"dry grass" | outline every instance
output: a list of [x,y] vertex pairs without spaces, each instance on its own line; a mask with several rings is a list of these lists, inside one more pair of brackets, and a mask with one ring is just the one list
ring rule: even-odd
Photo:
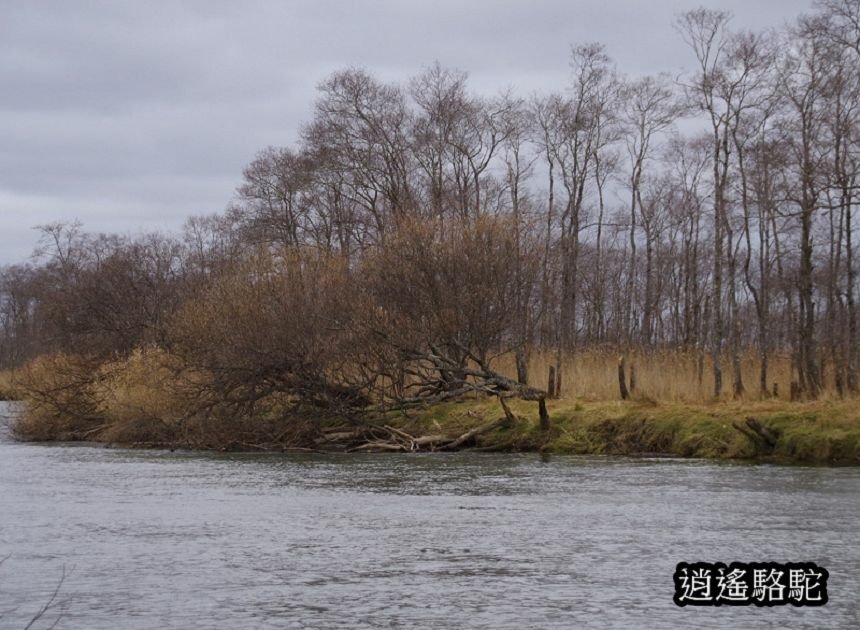
[[58,354],[39,357],[20,370],[16,382],[25,401],[24,412],[14,426],[15,433],[23,440],[94,440],[132,442],[144,436],[150,439],[161,439],[173,434],[169,425],[183,414],[182,400],[177,394],[170,356],[157,348],[137,350],[127,359],[100,365],[83,357]]
[[12,370],[0,370],[0,401],[11,400],[20,400],[22,393],[16,383],[16,372]]
[[[666,352],[633,355],[638,384],[633,401],[619,401],[617,378],[617,354],[593,351],[581,353],[565,363],[563,397],[548,402],[553,427],[547,433],[538,428],[536,403],[512,399],[509,404],[520,419],[514,426],[482,436],[480,446],[497,449],[580,453],[626,454],[653,452],[702,457],[767,457],[784,461],[849,464],[860,464],[860,409],[855,400],[839,400],[832,392],[816,402],[791,403],[783,399],[760,400],[752,394],[741,400],[714,401],[710,394],[709,364],[700,385],[692,357]],[[59,355],[40,357],[14,376],[25,401],[25,414],[13,428],[19,437],[30,440],[91,440],[137,445],[230,449],[304,445],[313,433],[314,419],[290,413],[291,401],[273,396],[261,400],[254,417],[240,417],[228,410],[201,413],[192,393],[206,375],[179,371],[175,358],[157,348],[146,348],[115,362],[96,366],[84,358]],[[502,415],[498,400],[477,394],[464,400],[391,416],[390,421],[414,435],[442,433],[456,435]],[[780,436],[775,448],[765,449],[732,425],[754,417]],[[534,354],[530,367],[535,386],[541,386],[553,356]],[[788,388],[789,363],[785,357],[775,360],[772,373],[783,395]],[[758,364],[749,358],[743,364],[749,390],[756,391]],[[493,367],[513,376],[513,357],[502,357]]]
[[245,449],[267,446],[271,443],[286,444],[304,439],[309,425],[304,419],[292,417],[285,421],[287,402],[275,395],[259,399],[255,417],[239,417],[229,409],[201,408],[200,385],[207,377],[203,372],[180,369],[179,360],[159,347],[140,348],[126,358],[98,365],[92,364],[81,358],[61,354],[39,357],[22,370],[22,393],[25,401],[24,410],[12,427],[18,439],[33,441],[91,441],[141,446],[170,446],[205,449]]
[[102,365],[92,386],[93,395],[99,402],[98,414],[105,420],[99,437],[101,441],[129,443],[143,441],[159,442],[173,440],[176,433],[176,426],[188,412],[188,405],[182,391],[182,382],[176,378],[176,360],[163,350],[154,347],[137,349],[126,359]]
[[[675,350],[657,350],[646,352],[638,351],[630,354],[627,359],[628,377],[632,365],[636,379],[636,397],[661,401],[704,403],[713,401],[713,377],[711,360],[705,357],[701,382],[698,376],[698,363],[696,355],[683,353]],[[593,401],[610,401],[619,399],[619,390],[617,370],[619,352],[604,350],[585,350],[562,360],[562,389],[560,398],[567,400],[582,399]],[[791,380],[791,364],[789,356],[779,355],[771,358],[769,369],[769,388],[778,383],[778,399],[788,400]],[[532,386],[546,389],[549,366],[555,365],[555,354],[547,352],[532,352],[529,361],[529,379]],[[742,373],[746,390],[743,400],[759,400],[759,375],[760,363],[756,355],[751,353],[742,358]],[[513,355],[507,354],[494,360],[494,367],[507,376],[514,377],[516,373]],[[723,363],[723,387],[725,400],[731,398],[732,380],[731,366],[726,358]]]
[[98,401],[93,398],[91,388],[97,366],[83,357],[59,354],[38,357],[22,368],[16,376],[16,385],[19,389],[25,402],[23,415],[13,424],[13,430],[19,438],[36,441],[41,440],[82,439],[81,434],[91,429],[99,420],[97,415]]

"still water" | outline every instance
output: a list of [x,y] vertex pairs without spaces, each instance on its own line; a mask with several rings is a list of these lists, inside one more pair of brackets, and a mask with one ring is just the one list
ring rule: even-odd
[[[860,628],[860,469],[758,466],[687,460],[519,455],[292,455],[206,454],[15,443],[0,430],[0,558],[10,555],[0,567],[0,628],[24,628],[64,576],[55,604],[35,626],[75,629],[462,628]],[[830,570],[829,603],[822,608],[678,608],[672,603],[674,567],[678,561],[813,561]]]

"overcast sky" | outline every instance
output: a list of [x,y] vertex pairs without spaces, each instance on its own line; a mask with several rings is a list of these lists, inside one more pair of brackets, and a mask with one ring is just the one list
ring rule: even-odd
[[[79,218],[88,230],[126,233],[177,229],[189,215],[220,211],[230,202],[243,168],[261,147],[295,143],[300,124],[309,120],[317,84],[333,70],[360,65],[384,80],[403,81],[436,61],[468,71],[473,89],[490,95],[510,85],[521,95],[562,88],[568,79],[570,44],[602,41],[626,75],[679,71],[690,64],[690,55],[672,26],[674,15],[701,3],[681,0],[391,0],[167,1],[77,1],[0,0],[0,264],[26,260],[36,241],[35,224]],[[810,8],[810,0],[715,0],[705,6],[733,11],[735,27],[777,26]]]

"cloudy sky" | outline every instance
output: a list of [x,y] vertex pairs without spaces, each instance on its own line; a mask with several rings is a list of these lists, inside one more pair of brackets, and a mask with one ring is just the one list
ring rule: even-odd
[[[333,70],[358,65],[387,80],[402,81],[437,61],[469,72],[473,89],[489,94],[511,85],[522,95],[563,87],[568,78],[568,52],[572,43],[603,41],[623,72],[633,76],[662,71],[679,72],[691,58],[672,25],[675,13],[698,6],[701,1],[669,0],[352,0],[188,1],[0,0],[0,264],[24,261],[38,239],[33,227],[50,221],[80,219],[88,230],[126,233],[177,229],[189,215],[220,211],[229,203],[243,167],[264,146],[294,143],[301,124],[309,119],[317,84]],[[713,0],[706,6],[733,11],[735,27],[777,26],[809,8],[811,0]]]

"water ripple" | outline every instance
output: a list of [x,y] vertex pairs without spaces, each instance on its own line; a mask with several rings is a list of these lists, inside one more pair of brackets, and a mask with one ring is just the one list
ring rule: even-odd
[[[313,456],[210,454],[17,444],[0,435],[0,557],[12,554],[0,569],[0,627],[21,628],[51,594],[65,567],[67,574],[53,618],[61,616],[58,628],[115,629],[354,628],[606,628],[653,627],[859,628],[860,554],[855,524],[860,520],[860,470],[757,466],[670,459],[587,457],[556,457],[547,461],[531,455]],[[831,602],[822,609],[679,609],[672,604],[672,571],[679,560],[813,560],[830,569]]]

